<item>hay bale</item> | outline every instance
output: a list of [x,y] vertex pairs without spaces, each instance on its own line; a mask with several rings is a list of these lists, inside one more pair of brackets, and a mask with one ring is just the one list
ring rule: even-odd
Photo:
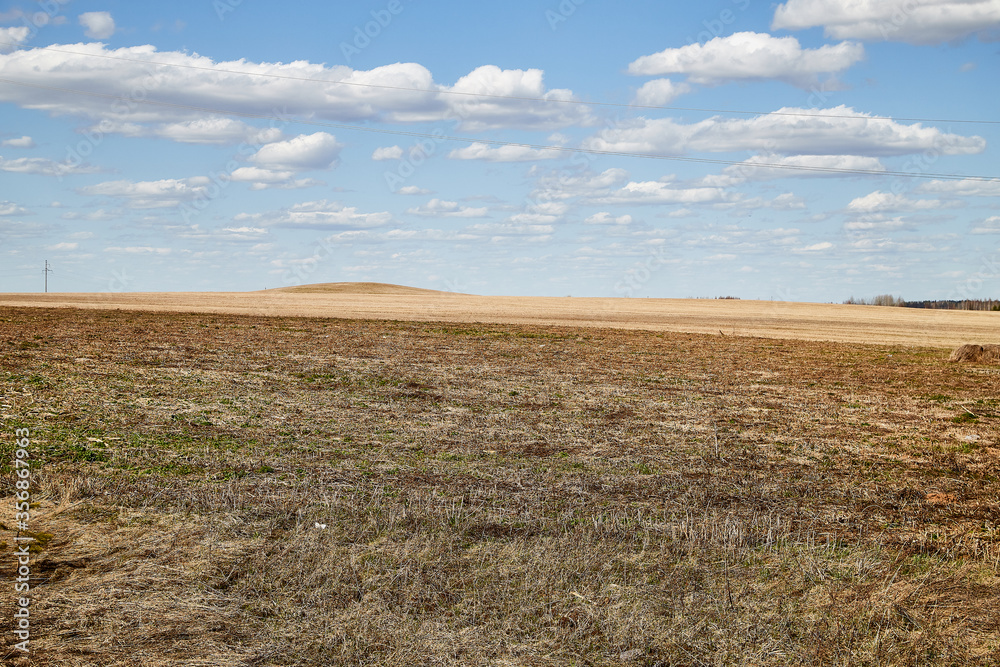
[[980,345],[966,344],[959,347],[952,352],[948,360],[950,362],[992,363],[1000,363],[1000,345]]

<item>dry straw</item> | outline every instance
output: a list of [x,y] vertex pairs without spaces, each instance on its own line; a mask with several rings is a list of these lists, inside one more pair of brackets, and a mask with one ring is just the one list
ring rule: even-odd
[[1000,345],[983,345],[965,344],[955,349],[949,357],[949,362],[997,363],[1000,363]]

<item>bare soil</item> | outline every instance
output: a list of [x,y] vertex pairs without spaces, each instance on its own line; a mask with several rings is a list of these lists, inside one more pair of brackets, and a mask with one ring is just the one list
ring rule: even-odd
[[[30,428],[33,470],[31,654],[23,657],[5,631],[0,651],[9,664],[36,665],[996,665],[1000,660],[1000,366],[950,362],[941,341],[968,337],[980,320],[943,317],[924,345],[898,344],[907,334],[896,308],[849,308],[878,329],[849,330],[850,321],[828,321],[823,334],[868,337],[872,344],[733,335],[598,327],[593,313],[583,326],[382,320],[109,310],[94,300],[87,309],[0,307],[0,493],[12,507],[14,429]],[[794,332],[830,307],[792,306],[787,324],[778,310],[746,326]],[[1,567],[13,574],[13,511],[2,522]],[[697,319],[701,302],[684,311],[653,310],[664,327]],[[585,317],[585,304],[569,311],[535,310],[525,317]],[[8,584],[0,595],[0,617],[11,620],[16,596]],[[724,302],[708,316],[718,326],[735,303]]]

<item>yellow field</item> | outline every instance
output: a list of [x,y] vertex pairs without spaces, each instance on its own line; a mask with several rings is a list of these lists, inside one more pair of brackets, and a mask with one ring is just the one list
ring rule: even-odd
[[277,316],[296,316],[471,323],[496,323],[621,328],[821,341],[893,344],[934,347],[953,347],[965,343],[1000,343],[1000,315],[987,312],[944,311],[866,306],[739,300],[649,299],[545,297],[503,297],[467,295],[372,283],[337,283],[247,292],[0,294],[0,306],[65,307]]

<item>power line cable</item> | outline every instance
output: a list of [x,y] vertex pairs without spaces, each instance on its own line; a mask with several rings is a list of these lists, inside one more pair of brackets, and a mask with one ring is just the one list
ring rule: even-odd
[[[743,110],[632,104],[506,95],[425,88],[419,88],[313,78],[258,72],[252,72],[178,63],[169,63],[101,54],[85,53],[50,47],[33,47],[33,50],[43,50],[85,57],[91,57],[165,67],[172,67],[211,72],[263,77],[277,79],[412,92],[524,101],[653,110],[680,111],[751,115],[764,115],[865,120],[880,120],[939,123],[1000,124],[1000,120],[956,119],[943,119],[912,117],[897,117],[870,115],[865,116],[842,114],[820,114],[792,112]],[[0,40],[0,44],[17,47],[17,43]]]
[[610,156],[675,161],[745,167],[749,169],[766,168],[860,175],[868,175],[961,180],[994,181],[997,177],[987,176],[882,170],[871,170],[773,163],[750,163],[743,161],[605,150],[563,146],[536,144],[481,138],[474,138],[410,131],[301,119],[289,119],[273,115],[241,111],[225,110],[145,99],[137,100],[118,95],[36,84],[0,78],[0,82],[9,84],[57,91],[88,96],[211,113],[226,116],[234,116],[266,120],[273,120],[311,126],[428,139],[436,141],[447,141],[518,147],[544,151],[555,151]]

